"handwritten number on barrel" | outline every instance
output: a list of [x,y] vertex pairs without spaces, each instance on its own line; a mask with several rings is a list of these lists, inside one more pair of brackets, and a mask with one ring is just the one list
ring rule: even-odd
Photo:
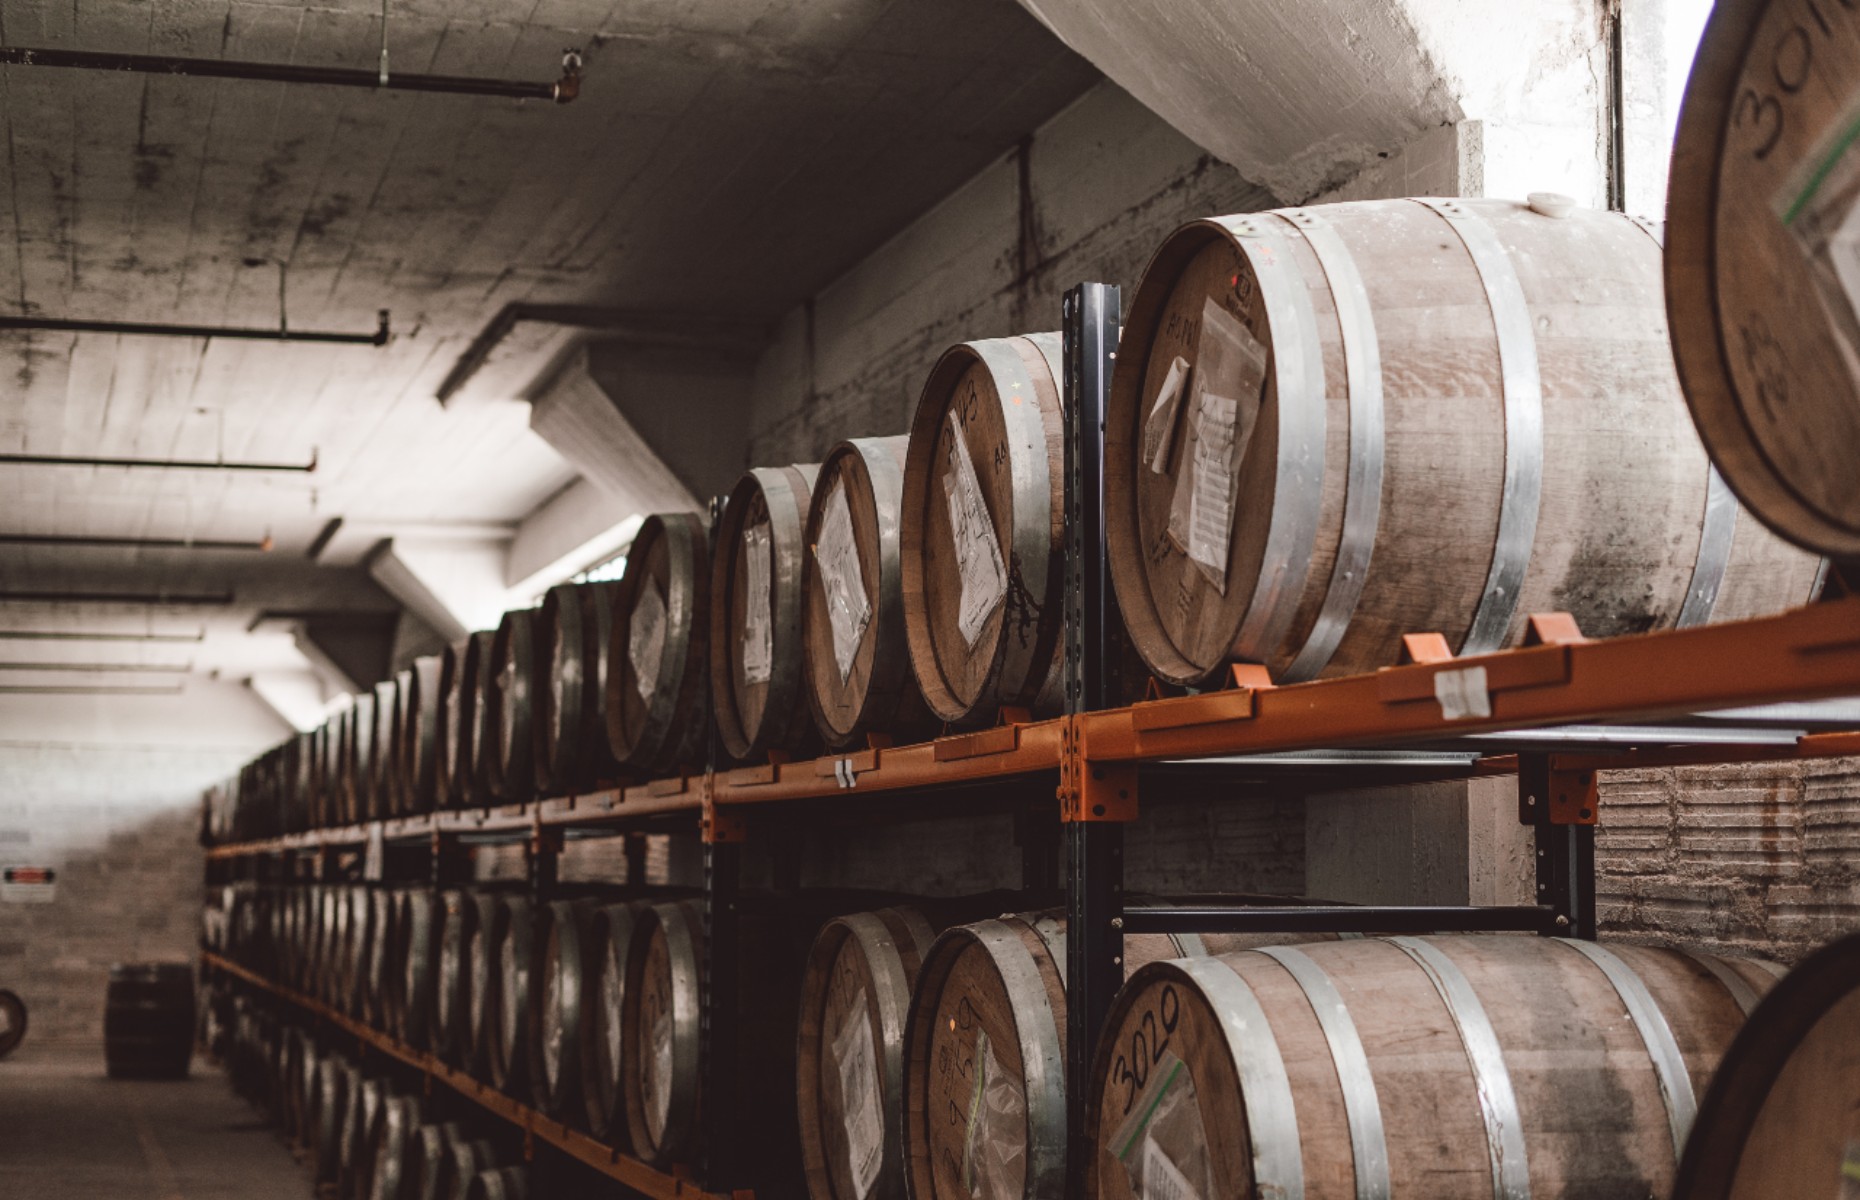
[[1783,132],[1783,110],[1779,101],[1773,96],[1761,96],[1753,90],[1747,89],[1740,95],[1734,114],[1734,125],[1740,129],[1748,125],[1761,127],[1767,122],[1769,127],[1767,135],[1754,152],[1754,157],[1760,161],[1766,159],[1780,140]]

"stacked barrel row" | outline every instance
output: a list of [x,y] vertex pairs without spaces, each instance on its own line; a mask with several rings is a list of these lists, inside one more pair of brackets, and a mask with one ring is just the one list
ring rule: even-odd
[[[1124,316],[1104,431],[1107,552],[1121,614],[1144,671],[1169,685],[1206,686],[1235,662],[1263,663],[1282,682],[1362,672],[1396,662],[1403,633],[1437,631],[1462,655],[1517,645],[1533,612],[1568,611],[1590,637],[1634,633],[1767,614],[1809,601],[1821,588],[1823,565],[1748,517],[1712,467],[1689,418],[1668,342],[1658,230],[1624,216],[1539,201],[1368,201],[1210,219],[1181,228],[1156,252]],[[1056,712],[1067,561],[1063,537],[1064,422],[1059,335],[1042,333],[958,344],[931,368],[908,435],[845,440],[815,463],[754,468],[732,488],[714,530],[692,513],[647,518],[616,585],[570,586],[356,697],[341,714],[248,766],[210,832],[233,837],[460,805],[506,802],[705,766],[712,723],[728,760],[761,761],[993,722],[1003,712]]]
[[290,1015],[228,990],[215,994],[225,1032],[217,1047],[237,1091],[271,1116],[313,1170],[321,1194],[340,1200],[528,1200],[532,1172],[525,1164],[520,1134],[460,1105],[457,1113],[442,1113],[440,1104],[424,1093],[418,1074],[382,1074],[378,1058],[366,1063]]
[[[1090,1078],[1089,1195],[1271,1196],[1563,1194],[1604,1197],[1668,1194],[1695,1107],[1718,1060],[1781,969],[1767,963],[1673,950],[1514,936],[1130,935],[1121,961],[1126,975]],[[997,915],[1008,896],[898,903],[830,918],[838,895],[759,896],[744,905],[730,1071],[757,1106],[739,1142],[762,1185],[803,1180],[815,1198],[1058,1197],[1065,1163],[1065,919],[1052,910]],[[255,931],[226,952],[645,1162],[668,1168],[696,1160],[706,1104],[698,1051],[705,927],[696,901],[572,894],[543,905],[511,889],[421,890],[316,884],[283,890],[234,889],[227,929]],[[234,1041],[261,1042],[267,1064],[306,1052],[258,1014],[233,1017]],[[293,1079],[289,1065],[250,1073],[260,1080]]]

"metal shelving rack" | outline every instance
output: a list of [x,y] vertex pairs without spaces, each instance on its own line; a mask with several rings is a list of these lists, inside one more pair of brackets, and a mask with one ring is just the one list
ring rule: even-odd
[[[741,847],[764,824],[827,804],[910,818],[971,810],[949,803],[952,787],[989,781],[1056,790],[1051,822],[1027,830],[1025,886],[1063,886],[1067,902],[1068,1088],[1076,1149],[1095,1039],[1122,978],[1122,936],[1138,932],[1511,930],[1593,939],[1596,929],[1594,833],[1601,811],[1595,776],[1603,769],[1820,758],[1860,753],[1860,595],[1757,620],[1592,642],[1563,614],[1532,616],[1526,646],[1465,659],[1452,658],[1443,637],[1420,630],[1404,638],[1402,662],[1370,674],[1278,687],[1257,668],[1236,668],[1222,689],[1116,707],[1120,625],[1107,571],[1103,512],[1103,422],[1120,314],[1117,288],[1085,283],[1066,294],[1064,311],[1068,557],[1065,716],[1037,721],[1011,711],[995,727],[897,747],[875,738],[865,750],[811,760],[728,767],[515,806],[404,817],[208,849],[218,869],[276,875],[257,861],[360,852],[375,866],[395,855],[429,855],[435,882],[451,882],[465,841],[526,841],[533,887],[548,891],[565,835],[623,834],[670,820],[695,821],[705,848],[705,908],[709,927],[702,1043],[707,1160],[665,1175],[616,1153],[334,1013],[320,1013],[642,1193],[662,1197],[753,1194],[753,1164],[733,1160],[731,1131],[754,1112],[725,1070],[734,1024],[710,998],[731,994]],[[1242,804],[1257,787],[1294,781],[1307,793],[1378,781],[1516,774],[1520,820],[1536,832],[1537,904],[1500,907],[1126,907],[1122,889],[1123,829],[1136,818],[1145,773],[1183,764],[1221,772]],[[1486,715],[1449,717],[1441,695],[1483,695]],[[314,1009],[314,1004],[215,958],[218,968]]]

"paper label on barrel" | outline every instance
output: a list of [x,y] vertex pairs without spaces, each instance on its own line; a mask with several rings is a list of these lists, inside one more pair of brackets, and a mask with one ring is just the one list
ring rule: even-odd
[[1178,355],[1174,357],[1145,423],[1143,457],[1154,474],[1165,474],[1173,445],[1180,399],[1190,368],[1186,359]]
[[1256,425],[1266,378],[1267,353],[1244,324],[1209,297],[1204,307],[1197,337],[1197,356],[1190,395],[1189,447],[1175,484],[1166,534],[1178,550],[1187,554],[1193,568],[1224,595],[1241,463]]
[[838,1072],[842,1110],[846,1128],[849,1173],[858,1200],[865,1200],[883,1167],[882,1083],[872,1048],[872,1031],[868,1015],[864,988],[858,990],[831,1045]]
[[1193,483],[1188,506],[1188,550],[1190,558],[1220,593],[1225,595],[1228,552],[1232,534],[1237,475],[1234,451],[1237,438],[1238,401],[1203,392],[1197,411],[1197,436],[1194,450]]
[[1443,720],[1457,720],[1490,718],[1492,714],[1487,672],[1483,665],[1469,668],[1438,671],[1433,678],[1434,692],[1442,711]]
[[944,482],[960,582],[958,627],[968,647],[973,648],[985,625],[1006,594],[1006,576],[999,543],[981,491],[979,480],[959,421],[953,412],[949,418],[951,463]]
[[647,578],[636,603],[629,624],[629,658],[635,677],[636,687],[643,700],[650,703],[656,689],[664,644],[666,608],[656,583]]
[[829,494],[814,551],[827,609],[835,659],[842,684],[848,679],[864,633],[870,622],[872,610],[865,588],[843,479],[836,479]]
[[1860,384],[1860,92],[1856,92],[1843,114],[1773,198],[1773,208],[1805,258],[1815,291],[1851,375]]
[[746,574],[743,655],[745,681],[750,684],[768,683],[772,673],[772,648],[771,575],[772,549],[770,525],[763,523],[750,528],[744,534]]
[[1143,1200],[1200,1200],[1200,1196],[1189,1180],[1154,1139],[1150,1137],[1144,1144],[1142,1186],[1138,1194]]

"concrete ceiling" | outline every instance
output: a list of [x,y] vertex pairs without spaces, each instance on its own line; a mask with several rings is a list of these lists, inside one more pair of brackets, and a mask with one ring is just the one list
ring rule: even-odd
[[[196,671],[253,672],[289,656],[245,627],[283,595],[313,596],[317,606],[379,610],[386,598],[353,564],[385,535],[498,537],[577,477],[527,426],[528,407],[513,400],[560,348],[547,339],[517,340],[476,385],[442,408],[433,393],[475,334],[508,302],[599,304],[702,322],[768,322],[828,282],[1093,84],[1097,72],[1008,0],[389,0],[385,35],[393,70],[551,82],[569,46],[586,56],[582,96],[571,104],[29,67],[0,67],[0,313],[131,321],[276,324],[282,276],[291,327],[367,331],[386,307],[396,332],[386,349],[0,331],[0,453],[317,462],[313,473],[187,472],[0,464],[0,534],[270,541],[270,552],[0,547],[0,590],[232,590],[232,606],[192,609],[0,605],[0,628],[176,626],[221,631],[188,652]],[[3,0],[2,44],[373,68],[383,33],[379,0]],[[304,553],[331,518],[343,517],[342,535],[312,571]]]

